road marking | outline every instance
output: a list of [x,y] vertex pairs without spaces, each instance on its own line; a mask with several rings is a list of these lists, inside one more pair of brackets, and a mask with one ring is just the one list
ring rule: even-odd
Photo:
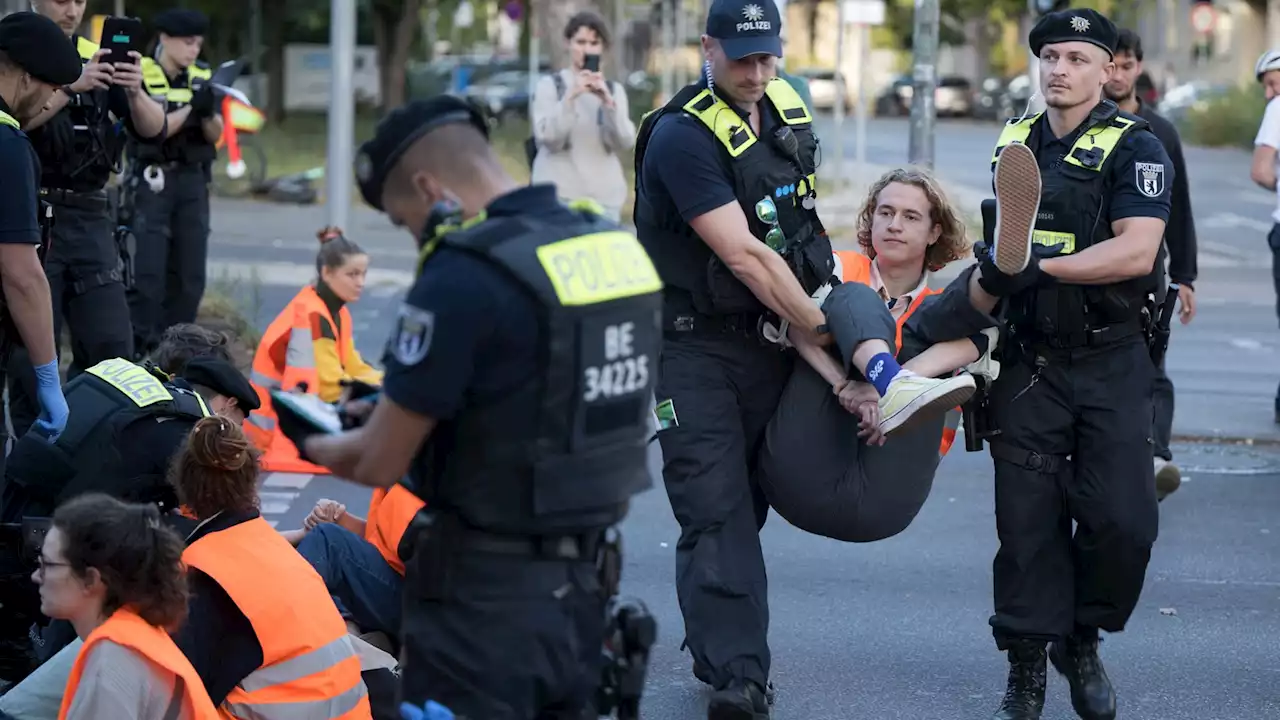
[[[209,277],[214,280],[223,279],[234,281],[256,282],[267,285],[276,285],[297,288],[315,281],[315,267],[311,264],[276,262],[255,262],[211,260],[207,264]],[[366,287],[389,286],[400,288],[409,288],[415,277],[412,272],[382,268],[369,268],[366,278]]]
[[1271,231],[1273,223],[1252,218],[1229,212],[1223,212],[1214,214],[1197,222],[1199,228],[1214,229],[1239,228],[1251,229],[1264,235]]
[[263,488],[285,488],[299,490],[306,487],[315,476],[311,474],[301,473],[287,473],[275,472],[268,475],[263,483]]
[[282,515],[288,512],[292,504],[298,497],[300,493],[294,492],[281,492],[259,491],[260,511],[263,516],[272,515]]

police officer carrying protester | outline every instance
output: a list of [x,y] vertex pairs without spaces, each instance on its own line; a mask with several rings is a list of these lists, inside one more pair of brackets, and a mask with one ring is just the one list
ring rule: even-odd
[[6,170],[5,186],[0,195],[0,282],[4,319],[0,329],[0,363],[18,341],[30,349],[21,358],[35,367],[22,369],[29,373],[34,369],[37,398],[41,409],[39,427],[45,437],[56,438],[66,424],[67,408],[60,386],[49,286],[41,267],[41,254],[48,232],[47,210],[38,193],[41,164],[21,127],[39,115],[56,89],[79,76],[79,62],[73,48],[53,22],[32,12],[7,14],[0,22],[0,145],[0,166]]
[[[142,89],[141,54],[130,51],[131,62],[102,63],[104,52],[96,44],[77,34],[87,4],[80,0],[32,0],[32,9],[54,21],[74,44],[84,64],[79,79],[58,89],[42,113],[25,124],[42,164],[40,196],[54,207],[53,241],[46,262],[54,312],[55,335],[59,334],[64,319],[71,327],[73,359],[70,376],[109,357],[132,357],[132,332],[120,267],[121,255],[114,241],[114,223],[105,187],[122,156],[125,132],[146,141],[160,141],[166,132],[164,110]],[[24,434],[34,418],[34,383],[21,352],[16,352],[9,371],[10,413],[16,433]]]
[[142,59],[143,81],[147,92],[167,109],[169,131],[163,144],[129,143],[129,172],[125,190],[126,202],[132,198],[133,230],[137,243],[133,258],[134,275],[129,299],[134,331],[135,354],[143,355],[156,345],[165,328],[177,323],[194,322],[205,286],[208,242],[210,228],[208,184],[224,122],[217,110],[210,66],[198,59],[209,19],[198,10],[172,9],[156,15],[152,25],[159,34],[155,57]]
[[[814,176],[818,154],[811,113],[792,86],[775,74],[782,51],[780,14],[774,2],[715,0],[711,5],[702,42],[705,59],[704,79],[683,89],[641,123],[636,148],[636,222],[638,234],[664,281],[664,344],[656,391],[666,490],[682,530],[676,553],[677,589],[695,676],[717,689],[709,701],[709,719],[767,718],[770,658],[765,568],[758,533],[769,509],[753,476],[756,452],[792,370],[792,356],[761,336],[764,325],[785,325],[817,344],[831,345],[824,314],[812,296],[833,281],[833,251],[816,211]],[[906,410],[938,381],[874,369],[898,366],[889,347],[856,370],[868,370],[881,395]]]
[[991,390],[990,406],[999,435],[991,439],[1000,548],[994,562],[994,637],[1010,663],[1007,693],[995,717],[1001,720],[1032,720],[1041,717],[1046,690],[1046,656],[1068,680],[1073,707],[1081,718],[1100,720],[1116,717],[1115,693],[1098,655],[1099,631],[1122,632],[1139,599],[1158,524],[1151,446],[1153,361],[1144,333],[1144,307],[1153,288],[1153,269],[1170,213],[1171,162],[1145,121],[1103,100],[1103,88],[1115,71],[1116,26],[1097,11],[1079,8],[1042,16],[1028,38],[1038,58],[1047,111],[1007,123],[996,145],[994,185],[999,206],[994,255],[983,255],[974,304],[989,310],[1000,296],[1007,328],[1001,341],[1002,368]]
[[[1171,210],[1156,269],[1156,307],[1164,305],[1165,293],[1171,290],[1169,282],[1174,283],[1180,307],[1179,318],[1184,325],[1190,323],[1196,312],[1194,282],[1197,277],[1197,238],[1189,192],[1189,181],[1180,138],[1176,127],[1136,93],[1136,80],[1143,72],[1143,49],[1140,37],[1132,30],[1120,29],[1116,50],[1116,71],[1104,90],[1108,99],[1116,103],[1120,109],[1146,120],[1170,157],[1173,175],[1171,186]],[[1158,368],[1154,399],[1155,423],[1153,438],[1157,495],[1160,500],[1179,489],[1181,481],[1180,470],[1172,461],[1170,446],[1174,408],[1174,389],[1162,363]]]
[[660,340],[660,279],[637,239],[603,218],[594,203],[565,207],[551,185],[522,186],[510,177],[487,140],[487,125],[475,108],[456,98],[440,96],[401,107],[387,116],[358,155],[357,175],[364,199],[414,236],[422,250],[419,274],[399,312],[398,329],[389,343],[382,394],[362,427],[339,435],[316,436],[284,402],[273,401],[283,433],[297,444],[303,457],[363,485],[386,488],[402,480],[427,503],[399,545],[406,565],[400,693],[413,706],[436,700],[464,718],[596,717],[606,605],[616,579],[598,568],[618,561],[606,531],[624,518],[631,496],[651,486],[645,463],[652,383]]

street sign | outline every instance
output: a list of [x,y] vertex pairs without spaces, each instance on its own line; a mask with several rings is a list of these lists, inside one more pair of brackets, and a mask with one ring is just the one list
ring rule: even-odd
[[1198,3],[1192,6],[1190,17],[1190,22],[1192,27],[1197,33],[1206,34],[1213,32],[1216,26],[1217,14],[1213,6],[1209,4]]
[[876,26],[883,25],[885,21],[885,0],[843,0],[844,20],[846,24]]

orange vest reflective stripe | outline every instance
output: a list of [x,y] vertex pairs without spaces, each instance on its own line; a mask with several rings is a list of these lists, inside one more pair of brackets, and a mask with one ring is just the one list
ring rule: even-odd
[[[871,259],[859,252],[853,251],[836,251],[835,254],[841,263],[841,281],[871,285]],[[944,429],[939,452],[941,456],[945,456],[953,444],[962,413],[958,407],[948,411],[944,423]],[[900,352],[902,339],[902,330],[907,320],[921,304],[925,297],[941,292],[926,287],[912,302],[905,312],[897,319],[895,346]]]
[[268,392],[273,389],[290,390],[305,382],[312,393],[318,390],[311,317],[318,314],[329,322],[339,335],[336,343],[339,357],[344,363],[352,326],[350,314],[345,306],[340,310],[337,323],[313,286],[308,285],[302,289],[266,329],[255,353],[250,380],[258,394],[260,407],[249,415],[244,426],[247,434],[262,453],[260,464],[263,471],[292,473],[329,474],[328,469],[302,460],[292,442],[280,432]]
[[259,517],[204,536],[189,545],[183,555],[184,562],[212,577],[250,621],[263,652],[264,663],[235,687],[221,706],[223,717],[241,720],[281,717],[300,717],[309,720],[371,720],[371,711],[358,659],[344,622],[320,576],[280,534]]
[[366,522],[365,535],[366,540],[376,547],[388,564],[403,576],[405,572],[405,567],[399,555],[399,545],[404,534],[412,520],[426,504],[403,485],[397,484],[388,489],[375,489],[372,496]]
[[64,720],[72,704],[83,673],[85,661],[94,645],[103,640],[108,640],[136,652],[147,660],[182,679],[185,687],[185,703],[187,711],[194,720],[218,720],[219,712],[212,702],[200,677],[188,659],[164,630],[151,625],[131,610],[120,609],[90,634],[79,651],[67,682],[58,717]]

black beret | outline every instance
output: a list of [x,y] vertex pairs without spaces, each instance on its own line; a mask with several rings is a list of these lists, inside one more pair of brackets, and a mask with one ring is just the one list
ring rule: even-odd
[[1087,42],[1105,50],[1113,57],[1117,46],[1119,33],[1115,24],[1102,14],[1092,9],[1068,9],[1044,15],[1035,25],[1028,38],[1030,49],[1034,55],[1039,56],[1041,49],[1046,45],[1067,42]]
[[69,85],[77,81],[82,73],[83,65],[76,47],[59,26],[47,17],[31,12],[15,12],[0,19],[0,50],[7,54],[12,62],[37,80],[58,87]]
[[247,413],[260,407],[259,396],[248,380],[230,362],[214,357],[197,357],[189,361],[179,376],[192,384],[205,386],[221,395],[235,399],[240,409]]
[[162,12],[155,16],[153,23],[155,30],[173,37],[187,37],[202,36],[206,34],[208,27],[208,18],[198,10],[174,8]]
[[428,99],[415,101],[393,110],[378,124],[373,138],[360,145],[355,164],[356,177],[362,196],[369,205],[383,211],[382,200],[383,186],[388,174],[408,148],[430,131],[447,124],[470,123],[488,137],[488,125],[482,112],[468,101],[451,95],[438,95]]

